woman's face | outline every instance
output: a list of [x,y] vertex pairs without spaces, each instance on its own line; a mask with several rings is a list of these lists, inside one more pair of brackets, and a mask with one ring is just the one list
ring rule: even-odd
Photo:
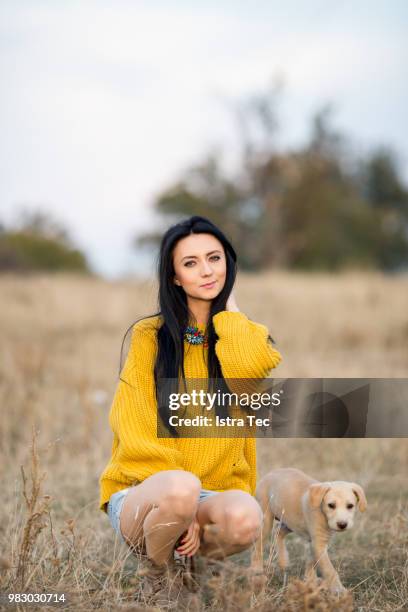
[[173,252],[173,264],[175,272],[174,279],[175,284],[182,287],[187,295],[191,298],[210,300],[214,299],[221,291],[225,285],[227,267],[225,254],[221,242],[211,234],[192,234],[178,241]]

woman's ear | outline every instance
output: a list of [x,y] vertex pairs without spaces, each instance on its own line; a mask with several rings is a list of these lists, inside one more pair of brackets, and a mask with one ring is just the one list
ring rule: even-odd
[[179,286],[181,285],[180,281],[178,279],[174,278],[174,284],[178,285]]

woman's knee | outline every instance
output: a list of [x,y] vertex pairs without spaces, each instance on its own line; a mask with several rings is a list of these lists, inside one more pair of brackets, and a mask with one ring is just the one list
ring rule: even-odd
[[201,489],[201,481],[193,474],[187,471],[177,470],[169,474],[161,499],[160,506],[164,506],[179,518],[189,518],[194,515],[197,509],[199,497]]
[[262,524],[262,512],[258,505],[253,504],[244,506],[230,505],[226,506],[224,513],[224,523],[231,543],[243,546],[252,544],[259,536]]

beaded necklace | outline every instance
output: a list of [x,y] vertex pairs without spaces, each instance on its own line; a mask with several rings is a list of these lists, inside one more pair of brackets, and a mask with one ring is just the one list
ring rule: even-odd
[[184,338],[188,343],[196,345],[203,344],[206,349],[208,346],[208,341],[205,333],[196,326],[190,325],[184,330]]

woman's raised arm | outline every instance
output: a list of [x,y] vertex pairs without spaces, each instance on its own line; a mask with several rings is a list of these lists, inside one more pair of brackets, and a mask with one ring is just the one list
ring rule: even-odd
[[269,333],[266,326],[249,320],[244,313],[237,311],[222,311],[212,317],[215,330],[219,338],[216,344],[215,350],[220,363],[224,378],[256,378],[263,379],[267,377],[271,369],[275,368],[280,362],[282,358],[280,353],[273,347],[271,342],[268,338]]

